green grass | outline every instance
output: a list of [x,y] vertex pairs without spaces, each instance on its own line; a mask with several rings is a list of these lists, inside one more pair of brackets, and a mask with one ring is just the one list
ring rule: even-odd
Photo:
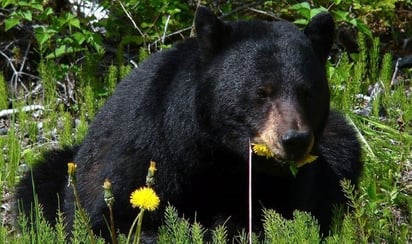
[[[271,210],[266,210],[264,218],[264,232],[254,236],[254,243],[271,243],[275,240],[281,243],[314,243],[318,242],[333,243],[407,243],[412,241],[412,182],[405,174],[412,171],[412,99],[405,94],[407,87],[406,80],[411,77],[411,73],[406,73],[396,86],[390,86],[393,69],[391,54],[379,55],[379,41],[375,39],[371,49],[366,49],[365,38],[360,37],[361,52],[357,55],[344,54],[336,63],[328,66],[333,108],[343,111],[357,130],[362,143],[364,168],[358,191],[343,182],[344,189],[354,209],[352,213],[343,216],[342,210],[336,209],[336,217],[331,235],[324,239],[319,235],[316,220],[306,213],[296,212],[294,220],[285,220]],[[116,83],[130,71],[130,66],[122,67],[110,66],[104,79],[95,77],[92,65],[87,65],[74,74],[81,85],[74,95],[78,102],[69,107],[58,104],[55,82],[55,74],[46,71],[52,69],[52,64],[40,63],[40,74],[45,86],[43,97],[31,99],[31,103],[41,102],[46,108],[40,118],[33,117],[31,113],[19,112],[10,118],[12,126],[7,135],[0,136],[0,148],[3,152],[0,161],[1,199],[5,200],[5,193],[12,191],[22,173],[19,165],[31,165],[39,156],[41,152],[56,145],[55,135],[59,138],[60,145],[68,145],[81,141],[87,131],[88,124],[106,98],[113,92]],[[159,229],[159,243],[204,243],[205,237],[211,231],[212,243],[230,243],[225,227],[221,226],[213,230],[206,230],[200,223],[190,221],[180,217],[174,208],[170,207],[165,212],[165,225]],[[0,243],[61,243],[66,236],[61,215],[54,230],[41,218],[41,210],[37,209],[33,212],[36,225],[31,225],[29,219],[19,218],[20,231],[3,221],[0,227]],[[72,243],[90,243],[90,237],[84,227],[85,223],[76,218],[72,238]],[[355,94],[367,94],[367,88],[379,83],[382,91],[368,102],[358,98]],[[11,94],[7,90],[3,79],[0,74],[0,108],[5,108],[6,98],[1,94]],[[19,97],[9,97],[15,106],[20,107],[27,105],[27,101]],[[243,230],[235,238],[235,243],[247,243],[247,234]],[[371,112],[366,116],[354,114],[354,109],[363,109],[369,107]],[[43,123],[42,142],[36,141],[40,119]],[[118,240],[126,240],[125,236],[120,235]],[[97,243],[102,243],[101,239],[94,237]],[[97,83],[104,84],[96,88]],[[87,62],[94,62],[92,58]],[[385,116],[381,117],[383,110]]]
[[0,74],[0,110],[3,109],[7,109],[8,105],[8,100],[7,102],[8,95],[7,90],[7,86],[3,76],[1,72]]

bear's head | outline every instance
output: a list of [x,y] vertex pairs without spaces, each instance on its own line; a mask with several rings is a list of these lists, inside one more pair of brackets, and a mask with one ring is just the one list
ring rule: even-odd
[[314,17],[303,31],[292,24],[285,21],[270,22],[264,21],[252,21],[222,22],[208,9],[200,7],[197,11],[195,23],[201,65],[197,95],[198,114],[202,128],[213,138],[214,142],[244,157],[248,151],[249,140],[253,143],[264,144],[279,161],[297,161],[311,154],[316,155],[317,147],[329,114],[329,89],[326,76],[325,65],[334,37],[334,23],[330,14],[322,13]]

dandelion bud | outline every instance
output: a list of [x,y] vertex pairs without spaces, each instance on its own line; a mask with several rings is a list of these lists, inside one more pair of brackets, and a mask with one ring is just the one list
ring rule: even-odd
[[156,165],[155,161],[151,161],[150,164],[146,178],[146,185],[150,187],[154,185],[155,181],[154,174],[157,169],[156,170]]
[[108,207],[109,207],[113,206],[114,200],[114,196],[112,192],[111,181],[110,183],[109,179],[105,179],[103,186],[104,192],[104,199]]
[[76,180],[76,174],[77,164],[73,163],[75,162],[70,162],[67,164],[68,168],[68,186],[73,185],[71,184],[75,184]]
[[150,160],[149,173],[153,175],[155,174],[153,173],[157,170],[156,166],[156,162],[152,160],[151,162]]
[[70,162],[66,165],[68,165],[68,175],[74,175],[76,172],[77,166],[78,165],[73,162]]

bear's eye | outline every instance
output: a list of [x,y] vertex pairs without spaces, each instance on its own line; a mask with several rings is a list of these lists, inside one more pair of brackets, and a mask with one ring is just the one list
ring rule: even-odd
[[256,91],[256,98],[259,99],[263,99],[261,100],[269,98],[272,94],[272,87],[267,86],[265,87],[259,87]]

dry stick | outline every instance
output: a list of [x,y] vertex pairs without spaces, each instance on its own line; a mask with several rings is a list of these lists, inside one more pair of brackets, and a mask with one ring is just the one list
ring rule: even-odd
[[[17,82],[18,84],[20,74],[25,74],[23,71],[24,66],[27,59],[28,53],[30,49],[31,45],[31,41],[29,41],[28,45],[26,48],[23,58],[22,63],[18,72],[16,68],[14,65],[11,60],[4,52],[0,51],[0,53],[8,62],[13,71],[12,80],[14,81],[12,87],[13,85],[14,89],[17,89]],[[27,91],[27,89],[24,85],[25,90]]]
[[132,23],[135,29],[138,30],[139,34],[144,38],[145,38],[145,35],[144,34],[137,25],[133,19],[131,15],[126,9],[120,0],[118,0],[119,4],[120,4],[122,9],[125,13],[126,15]]
[[225,18],[231,15],[244,10],[252,7],[255,6],[262,4],[264,1],[265,0],[261,0],[259,1],[253,1],[249,3],[243,5],[235,9],[230,12],[224,14],[219,17],[221,19]]
[[14,114],[20,112],[26,112],[38,110],[44,110],[44,107],[40,105],[27,105],[29,106],[25,106],[20,109],[11,109],[1,110],[0,113],[0,117],[6,117],[6,116]]
[[[35,87],[30,91],[24,95],[24,98],[27,99],[33,95],[40,93],[41,88],[43,87],[41,83],[37,83]],[[39,77],[32,76],[35,77],[36,79]]]
[[[165,39],[175,35],[180,34],[184,32],[192,30],[193,27],[191,26],[189,27],[187,27],[176,31],[166,35],[165,36],[164,40]],[[157,44],[155,43],[162,42],[162,40],[160,39],[157,40],[149,44],[149,46],[152,46]],[[191,33],[190,36],[192,36]]]
[[375,160],[377,158],[372,149],[365,138],[362,134],[358,127],[356,125],[350,117],[351,116],[346,115],[345,117],[347,120],[352,126],[355,130],[355,131],[358,136],[358,137],[366,148],[367,150]]
[[[188,28],[191,30],[190,33],[190,37],[194,37],[195,35],[195,19],[196,19],[194,16],[191,27]],[[197,13],[197,10],[201,4],[201,0],[198,0],[197,2],[196,11]],[[197,15],[196,13],[195,16]]]
[[31,46],[31,40],[29,41],[24,54],[22,61],[22,63],[20,67],[19,73],[22,73],[23,69],[25,65],[25,63],[27,59],[28,54]]
[[[31,41],[29,41],[27,46],[22,60],[22,65],[21,63],[20,68],[17,74],[16,75],[15,89],[17,89],[17,82],[21,81],[20,80],[19,78],[22,73],[23,75],[23,69],[25,65],[25,63],[27,59],[28,53],[30,49],[31,45]],[[30,93],[30,92],[25,85],[21,82],[20,83],[20,84],[24,89],[27,92],[25,93]]]
[[252,244],[252,153],[250,139],[249,140],[249,145],[248,151],[249,149],[248,167],[248,216],[248,228],[249,234],[248,236],[249,240],[249,244]]
[[167,27],[168,29],[168,24],[170,20],[170,15],[168,15],[166,21],[162,37],[161,42],[163,45],[165,40],[166,35]]
[[267,11],[260,10],[255,8],[249,7],[251,8],[247,8],[253,12],[259,13],[260,14],[269,16],[274,19],[277,20],[285,20],[281,18],[275,14],[271,12]]
[[396,79],[397,74],[398,70],[399,60],[400,62],[401,58],[398,58],[396,62],[394,71],[391,79],[390,86],[391,87],[385,89],[390,89],[396,85],[397,84]]
[[[15,81],[13,85],[14,88],[17,89],[17,83],[18,76],[18,72],[15,67],[11,60],[4,52],[0,51],[0,55],[2,55],[8,62],[13,71],[12,80],[16,80]],[[17,78],[15,78],[16,76]]]

